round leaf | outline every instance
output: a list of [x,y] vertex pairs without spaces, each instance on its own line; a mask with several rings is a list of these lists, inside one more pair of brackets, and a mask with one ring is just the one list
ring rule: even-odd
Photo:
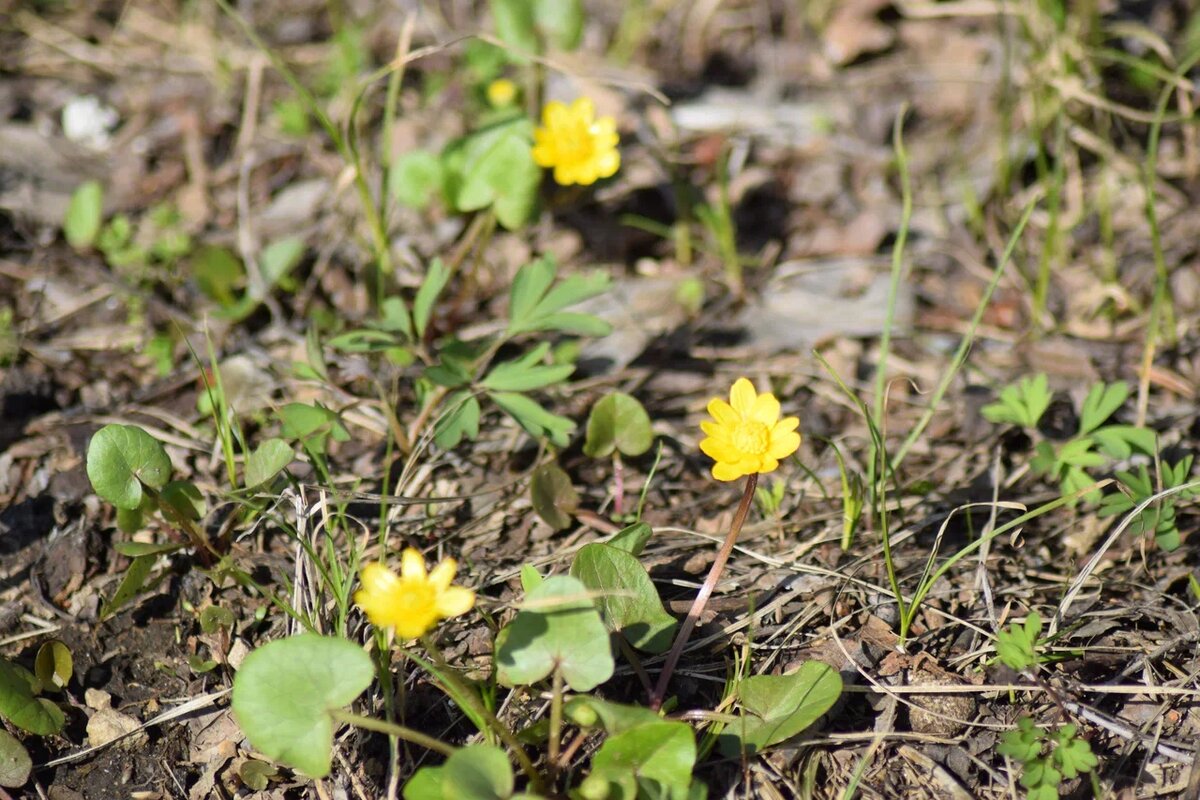
[[62,690],[69,682],[73,673],[73,660],[71,652],[66,644],[58,640],[51,640],[42,644],[38,651],[35,662],[35,674],[42,689],[57,692]]
[[574,691],[587,692],[613,675],[614,665],[607,631],[584,585],[572,576],[552,576],[527,595],[524,606],[497,639],[496,660],[498,681],[505,685],[530,685],[550,675],[557,664],[566,682]]
[[842,680],[838,672],[828,665],[817,661],[804,662],[799,670],[786,675],[759,675],[744,679],[738,689],[738,702],[747,713],[726,728],[719,740],[722,753],[735,756],[741,749],[752,753],[796,735],[815,722],[832,707],[841,695]]
[[0,716],[23,730],[39,735],[57,734],[62,728],[65,720],[63,712],[51,702],[34,696],[34,690],[37,680],[34,674],[0,658]]
[[370,657],[358,646],[344,639],[313,634],[302,634],[267,644],[248,655],[234,680],[232,705],[235,716],[252,745],[266,755],[315,778],[329,773],[334,725],[330,712],[349,704],[372,682],[374,671]]
[[119,508],[131,511],[138,508],[142,501],[144,485],[158,490],[167,483],[171,470],[170,460],[160,443],[138,426],[109,424],[96,433],[89,444],[86,469],[93,488],[100,496]]
[[23,786],[27,780],[32,769],[31,758],[21,742],[0,727],[0,786],[13,788]]
[[561,530],[571,526],[571,516],[578,507],[579,497],[567,474],[554,463],[544,465],[534,472],[530,486],[532,504],[537,515],[555,530]]
[[617,451],[627,456],[638,456],[648,451],[654,439],[649,416],[640,402],[628,394],[614,392],[603,397],[593,408],[588,420],[586,439],[583,450],[589,456],[595,458],[606,457]]
[[514,783],[512,769],[504,752],[496,747],[484,745],[474,745],[457,750],[445,761],[441,789],[444,797],[460,800],[503,800],[512,794]]

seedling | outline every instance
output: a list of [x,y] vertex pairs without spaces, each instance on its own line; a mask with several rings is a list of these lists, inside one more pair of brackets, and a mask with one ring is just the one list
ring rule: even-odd
[[[1099,512],[1100,517],[1117,516],[1131,511],[1161,492],[1182,487],[1189,481],[1194,457],[1189,455],[1173,465],[1165,462],[1160,462],[1161,485],[1157,485],[1145,464],[1139,465],[1137,472],[1120,470],[1115,476],[1128,491],[1113,493],[1104,497]],[[1140,511],[1132,522],[1133,530],[1138,533],[1153,531],[1158,546],[1169,552],[1176,550],[1181,544],[1181,537],[1176,522],[1176,507],[1179,501],[1200,497],[1200,487],[1192,487],[1168,494]]]
[[[1111,384],[1098,383],[1092,386],[1080,410],[1077,432],[1065,442],[1057,444],[1047,440],[1038,441],[1029,467],[1034,473],[1058,480],[1062,497],[1070,496],[1090,486],[1096,481],[1088,471],[1109,465],[1112,461],[1128,458],[1135,452],[1153,453],[1155,449],[1155,434],[1150,429],[1124,424],[1106,424],[1129,396],[1129,386],[1122,380]],[[1041,374],[1033,378],[1026,378],[1002,391],[1000,401],[985,407],[982,413],[990,421],[1017,424],[1034,434],[1051,399],[1046,376]],[[1100,499],[1099,489],[1084,493],[1084,500],[1095,502]]]
[[635,457],[646,453],[654,442],[650,419],[642,404],[635,398],[625,393],[613,392],[598,400],[588,418],[586,438],[583,449],[588,456],[594,458],[612,457],[614,480],[614,512],[618,518],[624,516],[624,466],[621,456]]
[[1028,790],[1028,800],[1058,800],[1059,787],[1064,778],[1070,780],[1092,771],[1099,763],[1087,740],[1078,736],[1075,724],[1064,724],[1053,731],[1035,724],[1031,718],[1023,717],[1018,720],[1017,728],[1005,733],[997,752],[1022,764],[1021,785]]

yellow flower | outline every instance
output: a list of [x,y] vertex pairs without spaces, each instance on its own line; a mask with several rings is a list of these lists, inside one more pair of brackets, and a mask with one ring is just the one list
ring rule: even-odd
[[796,430],[800,421],[795,417],[780,418],[780,403],[771,393],[758,394],[749,380],[740,377],[732,386],[729,404],[719,398],[712,399],[706,408],[715,421],[703,421],[700,426],[707,437],[700,442],[701,451],[715,460],[712,470],[713,478],[722,481],[732,481],[744,475],[771,472],[779,466],[779,461],[795,452],[800,445],[800,435]]
[[442,619],[464,614],[474,606],[475,598],[474,592],[463,587],[450,585],[457,571],[456,560],[448,558],[439,563],[431,572],[427,572],[422,554],[414,548],[406,548],[401,555],[401,572],[399,577],[380,562],[368,564],[362,569],[360,578],[362,587],[354,595],[355,602],[367,615],[369,620],[378,627],[394,627],[398,636],[405,640],[420,637]]
[[558,101],[548,103],[543,109],[542,126],[534,131],[533,159],[541,167],[554,169],[554,181],[563,186],[575,184],[589,185],[602,178],[614,175],[620,164],[615,120],[611,117],[595,118],[594,102],[587,98],[578,98],[569,107]]
[[499,78],[489,83],[486,89],[486,96],[489,104],[494,108],[504,108],[512,105],[516,98],[518,91],[516,84],[511,80],[504,78]]

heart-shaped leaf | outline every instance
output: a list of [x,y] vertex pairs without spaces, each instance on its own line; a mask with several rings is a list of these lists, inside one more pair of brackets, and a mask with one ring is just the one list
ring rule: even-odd
[[600,399],[593,408],[589,416],[584,451],[589,457],[596,458],[606,457],[617,451],[626,456],[637,456],[646,452],[653,442],[650,418],[642,405],[636,398],[622,392],[613,392]]
[[556,667],[560,668],[567,684],[576,692],[588,691],[611,677],[614,667],[607,631],[585,586],[577,579],[567,576],[552,576],[527,595],[523,607],[497,638],[496,654],[497,678],[504,686],[530,685],[550,675]]
[[234,714],[251,744],[266,755],[313,777],[322,777],[329,773],[334,725],[330,712],[349,704],[371,683],[375,672],[370,658],[358,645],[341,638],[303,634],[269,643],[247,656],[234,680],[232,702]]
[[598,602],[602,615],[610,629],[621,632],[629,642],[639,649],[653,653],[660,653],[669,648],[677,622],[664,608],[659,596],[645,568],[634,556],[623,550],[603,543],[592,543],[583,547],[575,557],[570,570],[571,574],[600,595]]
[[785,675],[759,675],[745,679],[738,687],[737,700],[746,713],[726,728],[718,740],[721,751],[728,755],[735,755],[741,751],[755,752],[796,735],[815,722],[834,705],[842,692],[842,679],[838,672],[828,665],[817,661],[808,661],[798,671]]
[[289,465],[294,457],[292,446],[284,440],[276,438],[271,438],[261,443],[249,456],[246,462],[244,480],[247,489],[253,489],[265,483],[273,478],[282,470]]
[[589,780],[601,779],[621,787],[624,797],[644,796],[636,789],[647,782],[657,783],[658,792],[646,796],[683,799],[687,797],[696,757],[696,748],[692,729],[685,723],[662,719],[637,726],[608,738],[594,756]]
[[117,507],[131,511],[138,508],[142,501],[143,485],[160,490],[168,481],[171,470],[170,460],[160,443],[138,426],[110,424],[95,433],[88,447],[86,470],[94,490],[103,498]]

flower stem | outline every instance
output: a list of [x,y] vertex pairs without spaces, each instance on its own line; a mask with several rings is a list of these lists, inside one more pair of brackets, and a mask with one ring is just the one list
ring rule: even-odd
[[454,753],[456,748],[428,735],[402,725],[371,717],[362,716],[342,709],[334,709],[329,712],[333,718],[356,727],[381,733],[396,737],[449,757]]
[[550,709],[548,743],[548,766],[550,787],[553,788],[558,779],[559,759],[562,733],[563,717],[563,692],[564,682],[561,665],[557,663],[553,672],[551,705]]
[[651,708],[656,710],[661,707],[672,674],[685,646],[722,574],[750,509],[758,479],[758,473],[752,473],[747,478],[743,494],[731,525],[730,531],[719,550],[706,579],[699,591],[670,651],[656,687],[649,699]]

